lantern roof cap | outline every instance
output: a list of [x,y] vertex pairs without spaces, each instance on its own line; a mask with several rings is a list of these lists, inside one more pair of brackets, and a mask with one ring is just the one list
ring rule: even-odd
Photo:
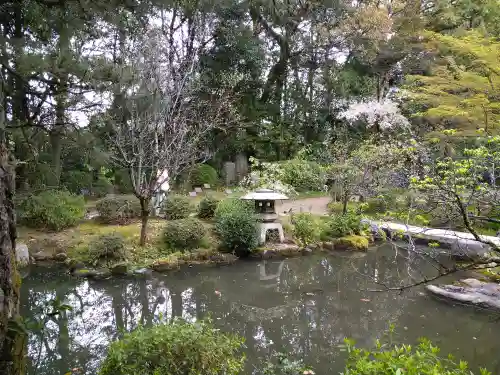
[[252,192],[250,192],[243,196],[241,199],[246,200],[267,200],[271,201],[278,200],[288,200],[289,198],[285,195],[277,192],[273,190],[264,188],[260,188]]

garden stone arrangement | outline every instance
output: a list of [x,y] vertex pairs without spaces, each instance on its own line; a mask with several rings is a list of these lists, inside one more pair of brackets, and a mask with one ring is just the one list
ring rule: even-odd
[[445,298],[458,303],[469,304],[481,308],[488,308],[500,311],[500,284],[489,282],[483,282],[476,279],[465,279],[460,281],[455,285],[428,285],[426,288],[429,292],[437,296]]
[[[29,249],[31,263],[58,263],[67,267],[73,276],[100,279],[115,277],[151,277],[151,271],[162,272],[177,270],[182,267],[190,267],[204,265],[231,265],[239,258],[249,256],[253,259],[268,259],[293,257],[325,251],[367,251],[372,238],[364,228],[359,215],[350,214],[341,223],[325,216],[304,212],[296,214],[278,215],[275,208],[275,199],[285,199],[285,195],[264,189],[260,190],[266,199],[255,199],[252,194],[243,197],[206,193],[200,197],[191,197],[181,194],[171,194],[163,201],[161,209],[163,217],[151,218],[148,225],[150,246],[145,247],[137,246],[137,236],[141,228],[141,208],[136,198],[120,195],[109,195],[95,202],[96,217],[82,221],[84,210],[83,201],[75,199],[72,195],[59,195],[59,201],[50,201],[51,205],[70,203],[77,206],[77,216],[68,216],[64,221],[41,217],[40,222],[54,221],[53,228],[59,228],[58,232],[48,233],[38,230],[27,230],[21,235],[29,246],[18,246],[20,258]],[[272,224],[281,226],[278,243],[259,236],[261,226],[271,221]],[[338,225],[346,226],[339,232]],[[293,203],[300,206],[300,199]],[[287,227],[284,231],[281,222]]]

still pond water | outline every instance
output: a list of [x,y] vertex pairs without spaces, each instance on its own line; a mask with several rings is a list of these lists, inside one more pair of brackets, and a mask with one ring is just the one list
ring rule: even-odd
[[366,254],[309,256],[280,261],[242,261],[230,267],[185,269],[165,275],[154,274],[150,279],[114,279],[103,281],[89,281],[70,277],[62,270],[33,268],[23,282],[22,315],[31,320],[44,321],[43,306],[55,296],[73,307],[69,312],[48,319],[44,329],[30,335],[28,350],[30,375],[62,375],[74,368],[80,368],[79,374],[95,374],[110,342],[120,337],[120,332],[133,329],[139,324],[152,324],[178,317],[193,320],[209,315],[222,330],[238,333],[246,339],[247,374],[257,374],[261,363],[273,352],[285,352],[313,367],[318,375],[337,374],[343,370],[345,355],[340,346],[346,336],[355,339],[359,345],[369,346],[386,332],[390,323],[396,324],[395,341],[413,343],[421,336],[428,337],[441,347],[444,354],[451,353],[468,361],[473,366],[486,365],[493,374],[500,374],[500,322],[497,315],[463,306],[455,306],[427,295],[421,286],[403,292],[374,292],[369,290],[381,287],[374,282],[395,286],[432,273],[433,267],[417,257],[410,259],[387,245]]

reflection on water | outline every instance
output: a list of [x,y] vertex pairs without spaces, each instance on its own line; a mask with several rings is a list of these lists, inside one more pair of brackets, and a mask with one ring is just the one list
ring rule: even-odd
[[81,374],[95,374],[110,342],[119,338],[121,332],[132,329],[139,324],[152,324],[178,317],[193,320],[210,314],[221,329],[238,333],[246,338],[249,374],[273,351],[286,352],[314,367],[317,374],[337,374],[343,369],[343,355],[338,346],[346,336],[353,338],[361,345],[370,345],[387,330],[389,323],[394,322],[397,328],[395,340],[413,342],[420,336],[427,336],[442,347],[444,352],[459,355],[475,365],[484,364],[494,373],[500,373],[498,354],[500,347],[497,337],[500,325],[494,316],[465,307],[454,307],[425,295],[419,287],[403,292],[370,292],[375,286],[374,281],[393,285],[410,280],[412,273],[425,274],[431,271],[424,263],[399,256],[388,246],[366,255],[312,256],[281,261],[241,262],[230,267],[190,269],[164,275],[156,275],[149,280],[115,279],[103,281],[90,281],[73,278],[61,272],[36,267],[23,282],[22,313],[25,318],[41,321],[43,304],[56,297],[72,306],[72,310],[48,319],[44,330],[31,334],[28,351],[33,375],[33,364],[39,362],[37,375],[61,375],[73,368],[81,368]]

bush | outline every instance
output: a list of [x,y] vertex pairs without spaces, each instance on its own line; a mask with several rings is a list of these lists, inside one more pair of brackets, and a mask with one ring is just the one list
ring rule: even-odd
[[189,218],[185,219],[180,219],[167,222],[164,231],[164,241],[166,245],[173,249],[181,250],[192,249],[199,247],[206,233],[205,227],[200,220],[193,218]]
[[381,214],[385,213],[388,209],[389,205],[387,201],[384,197],[377,197],[375,198],[371,198],[366,201],[366,207],[364,210],[364,212],[372,214],[376,214],[377,213]]
[[76,225],[79,221],[83,219],[85,214],[85,202],[83,196],[74,195],[66,191],[45,191],[35,195],[30,195],[19,202],[17,215],[19,222],[29,227],[36,228],[44,228],[57,231]]
[[258,246],[257,220],[252,202],[247,202],[235,199],[226,199],[219,204],[215,212],[215,230],[220,238],[223,250],[234,253],[238,256],[246,256]]
[[141,217],[141,209],[139,200],[135,197],[127,196],[109,195],[99,200],[96,205],[96,208],[99,214],[99,219],[103,222],[109,224],[124,224],[135,218]]
[[297,214],[293,214],[291,220],[294,227],[293,232],[294,238],[299,241],[302,246],[305,246],[319,240],[321,232],[321,224],[312,214],[308,213],[301,213]]
[[198,217],[205,219],[210,219],[214,217],[217,206],[219,204],[220,200],[210,196],[205,196],[200,202],[198,208]]
[[125,238],[121,234],[117,233],[112,233],[108,234],[105,234],[98,237],[91,241],[89,245],[89,253],[92,263],[96,265],[101,262],[108,264],[125,259]]
[[328,237],[332,238],[336,238],[343,237],[349,235],[360,235],[363,230],[363,226],[361,222],[362,217],[353,211],[349,210],[345,215],[334,215],[330,217],[327,221],[324,234]]
[[314,371],[304,364],[302,360],[294,360],[290,359],[288,353],[273,353],[270,359],[264,364],[262,373],[265,375],[315,375]]
[[190,198],[186,196],[178,195],[170,195],[164,200],[162,209],[165,215],[168,220],[175,220],[187,218],[191,212],[192,208]]
[[412,204],[412,200],[417,201],[418,197],[410,192],[406,191],[396,190],[390,190],[379,195],[379,196],[367,199],[364,210],[366,213],[375,214],[384,214],[390,209],[398,211],[404,211],[413,206],[415,203]]
[[209,184],[213,186],[217,185],[218,179],[218,175],[216,170],[211,166],[207,164],[199,164],[194,166],[190,173],[189,180],[192,187],[203,187],[204,184]]
[[[346,340],[347,351],[349,352],[349,357],[346,364],[345,374],[356,375],[389,374],[404,375],[474,375],[469,369],[466,362],[462,361],[455,363],[451,357],[447,358],[442,358],[438,356],[440,348],[434,347],[428,339],[421,339],[419,345],[415,346],[405,345],[397,346],[393,345],[388,348],[377,342],[376,348],[372,351],[356,348],[351,340]],[[479,374],[484,375],[490,374],[487,370],[481,369]]]
[[127,333],[119,340],[111,343],[106,357],[100,369],[100,375],[210,375],[235,375],[241,372],[244,366],[244,355],[240,352],[243,345],[243,339],[235,335],[223,333],[216,329],[208,322],[200,321],[193,323],[176,320],[170,324],[162,324],[150,327],[140,327],[131,333]]
[[286,184],[292,186],[297,191],[322,191],[326,183],[326,175],[320,164],[306,160],[296,159],[281,162],[281,181]]

